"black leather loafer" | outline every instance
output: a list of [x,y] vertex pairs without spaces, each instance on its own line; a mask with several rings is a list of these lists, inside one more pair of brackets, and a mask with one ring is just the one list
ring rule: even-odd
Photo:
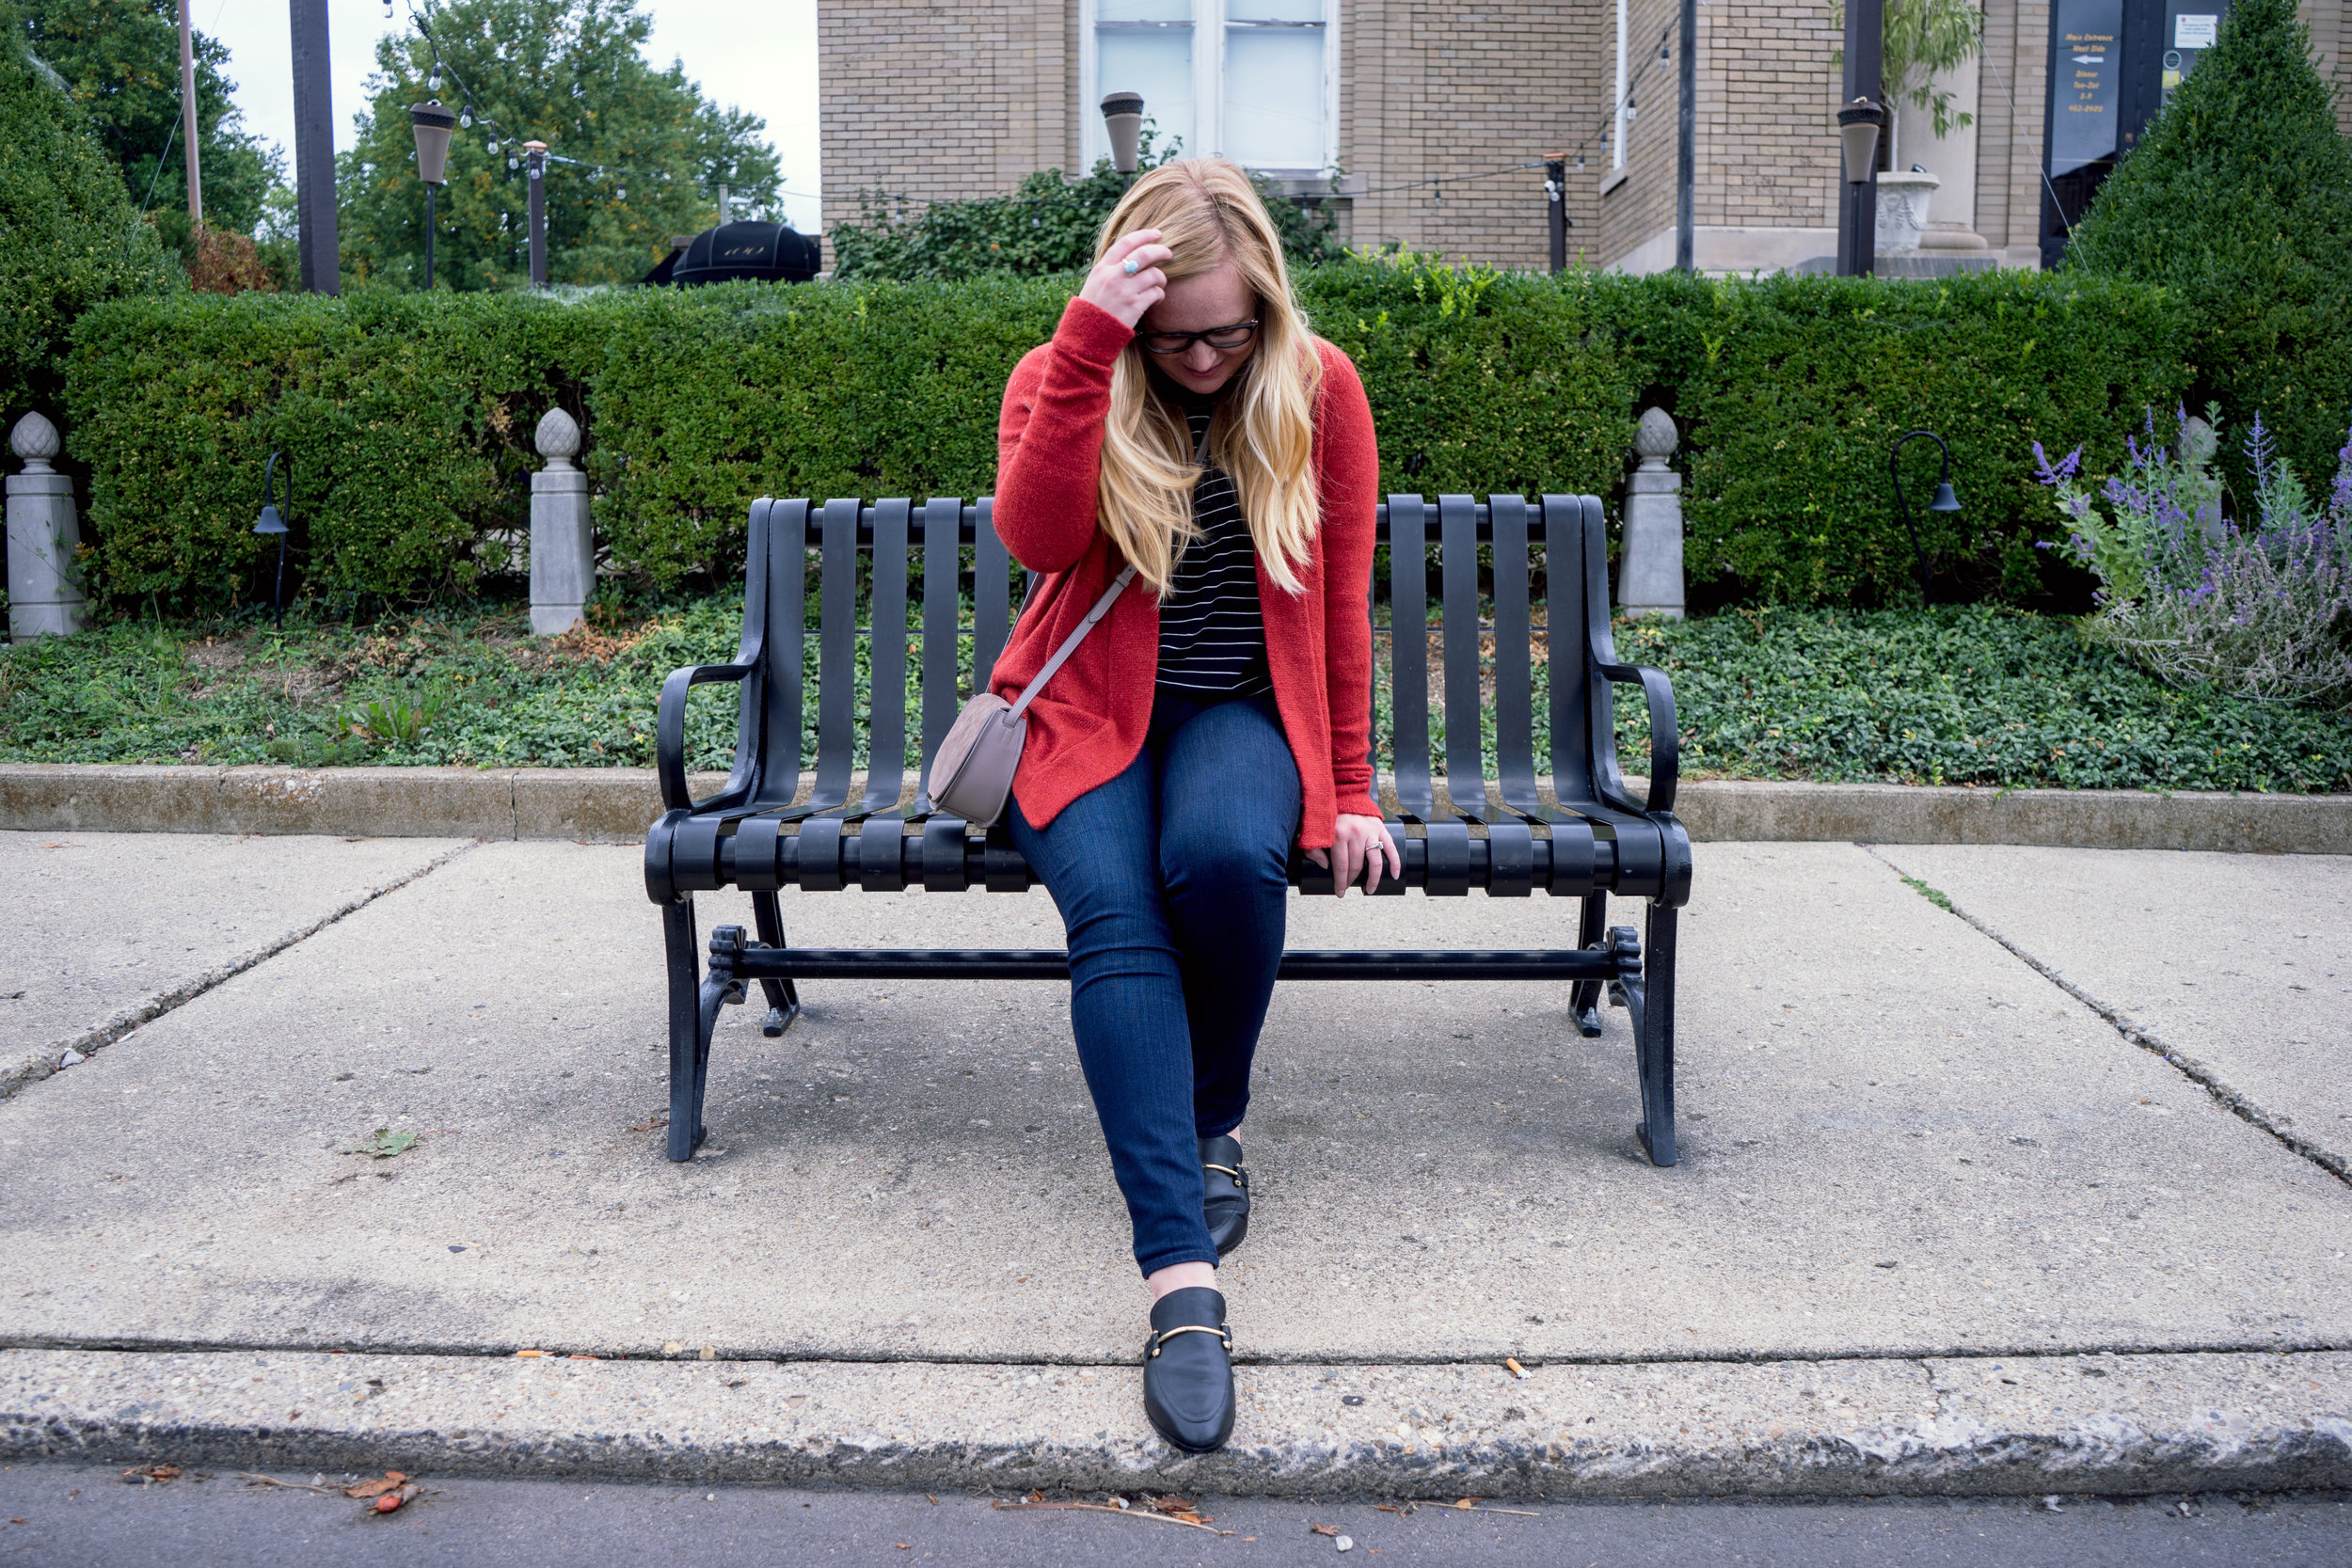
[[1235,1416],[1235,1397],[1230,1359],[1231,1335],[1225,1322],[1225,1298],[1215,1289],[1196,1287],[1173,1291],[1154,1304],[1151,1315],[1152,1334],[1145,1345],[1144,1395],[1147,1415],[1154,1429],[1174,1447],[1190,1453],[1208,1453],[1221,1449],[1230,1437]]
[[1241,1146],[1230,1135],[1199,1140],[1200,1156],[1204,1169],[1204,1218],[1220,1259],[1236,1249],[1246,1238],[1251,1207]]

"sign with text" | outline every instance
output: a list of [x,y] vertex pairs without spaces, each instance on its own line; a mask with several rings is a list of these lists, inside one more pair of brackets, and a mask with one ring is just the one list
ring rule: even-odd
[[2058,0],[2055,15],[2056,37],[2050,86],[2051,123],[2048,172],[2054,178],[2116,155],[2119,147],[2118,118],[2122,0]]

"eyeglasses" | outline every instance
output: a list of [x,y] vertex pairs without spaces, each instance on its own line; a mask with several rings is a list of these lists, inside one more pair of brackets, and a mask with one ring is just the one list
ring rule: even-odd
[[1245,322],[1192,333],[1162,332],[1143,335],[1142,342],[1147,351],[1158,356],[1173,356],[1187,352],[1195,342],[1203,341],[1220,352],[1231,352],[1246,346],[1252,341],[1259,325],[1258,320]]

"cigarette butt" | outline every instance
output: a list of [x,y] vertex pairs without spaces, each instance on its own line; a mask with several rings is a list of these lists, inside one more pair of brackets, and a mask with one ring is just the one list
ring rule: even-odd
[[1524,1380],[1532,1376],[1516,1359],[1506,1357],[1505,1366],[1517,1379]]

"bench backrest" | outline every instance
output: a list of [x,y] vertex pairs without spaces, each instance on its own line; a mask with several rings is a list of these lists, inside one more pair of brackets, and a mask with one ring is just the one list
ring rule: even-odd
[[[920,756],[928,759],[1006,643],[1017,605],[1010,557],[992,524],[992,498],[927,499],[758,500],[751,509],[741,662],[759,668],[741,687],[740,745],[727,786],[711,803],[752,812],[787,805],[801,786],[807,638],[817,640],[816,781],[804,811],[887,811],[904,793],[909,640],[920,641]],[[1389,547],[1390,626],[1375,625],[1375,657],[1391,674],[1392,780],[1406,818],[1440,821],[1429,757],[1428,638],[1439,633],[1445,713],[1480,714],[1483,680],[1491,670],[1498,784],[1504,804],[1529,816],[1547,816],[1538,795],[1531,632],[1543,634],[1549,659],[1549,766],[1557,800],[1638,812],[1619,775],[1610,687],[1594,667],[1616,662],[1610,628],[1603,511],[1597,497],[1391,496],[1377,510],[1378,541]],[[1489,817],[1478,721],[1445,725],[1444,769],[1455,816]],[[861,797],[850,800],[861,690],[884,697],[865,701],[869,775]],[[923,566],[919,627],[907,629],[910,562],[918,553]],[[1481,546],[1492,549],[1493,618],[1479,618]],[[1431,626],[1425,576],[1431,546],[1439,563],[1441,618]],[[965,548],[972,551],[973,614],[961,614]],[[812,623],[807,608],[809,554],[818,558],[818,607]],[[940,551],[953,554],[955,572],[927,569]],[[918,780],[915,812],[930,811],[926,780]],[[869,679],[858,679],[859,644],[867,649]]]

